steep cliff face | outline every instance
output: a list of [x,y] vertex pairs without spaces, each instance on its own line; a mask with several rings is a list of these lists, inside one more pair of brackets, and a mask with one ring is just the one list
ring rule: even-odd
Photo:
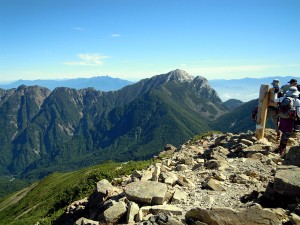
[[39,112],[45,99],[50,95],[50,90],[41,87],[35,86],[29,87],[21,86],[17,89],[6,90],[1,90],[0,95],[0,141],[1,139],[0,146],[0,174],[7,173],[7,169],[11,162],[13,162],[15,154],[12,147],[12,144],[16,139],[21,132],[25,130]]

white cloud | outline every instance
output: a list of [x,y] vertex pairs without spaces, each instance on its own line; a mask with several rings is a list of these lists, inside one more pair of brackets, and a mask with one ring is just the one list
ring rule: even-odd
[[111,33],[111,37],[121,37],[123,35],[116,33],[112,34]]
[[75,27],[71,29],[78,31],[82,31],[85,30],[81,27]]
[[63,63],[66,65],[75,66],[102,66],[104,62],[103,59],[109,58],[111,57],[99,55],[98,53],[91,54],[85,53],[87,54],[78,54],[78,57],[82,60],[80,61],[72,61]]

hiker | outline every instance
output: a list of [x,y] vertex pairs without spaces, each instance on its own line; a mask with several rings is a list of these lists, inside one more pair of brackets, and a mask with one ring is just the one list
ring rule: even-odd
[[268,100],[269,98],[268,105],[267,118],[271,120],[273,127],[275,130],[277,134],[277,140],[281,139],[280,138],[280,132],[278,126],[278,104],[279,103],[275,102],[275,94],[277,94],[277,98],[279,98],[281,97],[280,87],[280,80],[278,79],[274,79],[272,83],[271,82],[272,88],[269,89],[269,95]]
[[297,86],[297,80],[295,79],[291,79],[288,83],[290,84],[286,84],[281,87],[281,89],[284,95],[287,91],[288,91],[290,87],[295,86]]
[[[285,96],[278,98],[277,99],[277,94],[276,92],[274,101],[279,103],[278,113],[279,119],[279,131],[282,132],[282,133],[279,146],[276,150],[283,157],[286,153],[286,148],[289,138],[294,127],[295,119],[300,117],[300,101],[298,98],[300,93],[295,86],[291,86],[288,91],[287,91]],[[286,106],[285,110],[284,106]]]
[[[295,132],[299,132],[300,130],[300,118],[298,117],[295,122],[294,129]],[[300,85],[297,85],[297,89],[299,92],[300,93]],[[300,100],[300,94],[299,97],[298,97]]]

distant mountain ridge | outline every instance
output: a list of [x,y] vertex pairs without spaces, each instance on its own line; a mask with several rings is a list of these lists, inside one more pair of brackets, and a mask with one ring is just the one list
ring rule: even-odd
[[[214,79],[208,80],[208,84],[215,90],[216,90],[219,96],[224,102],[230,99],[237,99],[246,102],[258,98],[259,89],[261,84],[268,84],[270,85],[273,79],[278,79],[281,81],[281,85],[287,84],[288,81],[293,78],[300,80],[300,77],[285,76],[273,76],[275,77],[252,78],[230,79]],[[61,80],[19,80],[10,84],[0,84],[0,88],[7,89],[16,88],[22,85],[31,86],[38,85],[53,90],[57,87],[65,87],[74,88],[78,90],[91,87],[97,90],[104,91],[113,91],[118,90],[126,86],[135,83],[130,81],[117,78],[113,78],[108,76],[96,76],[98,77],[86,78],[69,79]],[[178,82],[183,81],[191,81],[195,78],[186,72],[181,70],[180,74],[176,74],[176,70],[175,69],[172,75],[171,73],[167,79],[172,80],[175,76]],[[201,77],[200,75],[195,77]]]
[[244,102],[247,102],[254,99],[258,98],[259,92],[259,91],[261,84],[266,84],[271,86],[273,79],[278,79],[281,81],[281,85],[285,85],[290,79],[294,78],[300,81],[300,77],[285,76],[275,76],[273,77],[253,78],[231,79],[215,79],[209,80],[209,84],[217,91],[220,97],[223,101],[226,101],[230,99],[238,99]]
[[0,88],[7,89],[16,88],[22,85],[30,86],[34,86],[35,85],[45,87],[51,90],[53,90],[58,87],[65,87],[78,89],[82,89],[86,88],[91,87],[95,88],[96,90],[107,91],[112,91],[120,89],[123,87],[135,83],[130,81],[117,78],[113,78],[108,76],[96,76],[98,77],[86,78],[80,78],[57,80],[20,80],[13,82],[9,84],[4,84],[0,85]]
[[180,70],[176,70],[168,73],[155,76],[124,87],[117,91],[110,92],[98,91],[92,88],[88,88],[79,90],[63,87],[56,88],[52,91],[46,88],[37,86],[21,86],[16,89],[0,90],[0,147],[0,175],[10,174],[18,176],[42,177],[51,172],[55,171],[70,170],[107,160],[126,161],[134,159],[145,159],[153,156],[165,145],[170,143],[177,146],[183,143],[194,135],[210,130],[210,123],[218,117],[228,112],[215,90],[210,87],[207,80],[202,77],[193,77]]

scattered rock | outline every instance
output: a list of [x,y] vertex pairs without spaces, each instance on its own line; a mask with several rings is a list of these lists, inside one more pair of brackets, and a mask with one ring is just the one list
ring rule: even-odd
[[108,180],[104,179],[96,183],[97,192],[102,194],[107,195],[112,192],[114,188]]
[[220,182],[212,178],[205,184],[209,187],[209,188],[215,191],[225,191],[224,187],[220,184]]
[[187,194],[187,193],[182,191],[176,190],[173,195],[171,202],[174,203],[186,203],[188,195]]
[[126,220],[127,224],[132,223],[134,223],[136,221],[136,217],[139,212],[139,208],[138,204],[137,204],[134,202],[129,202],[128,205],[127,217]]
[[90,220],[86,218],[83,217],[79,219],[75,222],[75,225],[98,225],[101,224],[97,221]]
[[120,220],[122,216],[124,216],[126,212],[126,204],[123,202],[118,202],[116,203],[103,212],[102,217],[106,223],[113,224]]
[[[181,225],[185,224],[202,225],[215,225],[240,224],[247,225],[258,224],[262,225],[291,224],[300,224],[300,167],[300,147],[299,142],[300,134],[297,134],[289,144],[288,152],[284,160],[277,154],[272,152],[278,144],[276,140],[276,132],[266,129],[264,140],[257,140],[252,132],[237,134],[219,134],[212,133],[199,140],[187,142],[178,149],[168,144],[156,159],[158,162],[141,171],[136,171],[130,176],[123,176],[112,181],[102,180],[97,183],[96,192],[87,198],[72,203],[68,208],[57,224],[97,224],[101,223],[118,224]],[[290,143],[298,145],[290,148]]]
[[163,204],[167,191],[167,185],[159,182],[147,181],[136,181],[138,182],[133,182],[125,186],[125,193],[127,198],[131,201],[138,202],[138,203],[155,204],[159,205]]

